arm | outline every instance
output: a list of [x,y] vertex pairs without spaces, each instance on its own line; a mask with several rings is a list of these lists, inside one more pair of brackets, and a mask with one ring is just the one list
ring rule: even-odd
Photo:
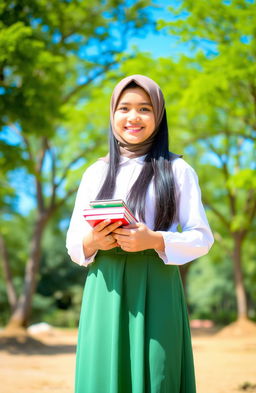
[[156,231],[150,230],[144,223],[139,223],[133,228],[119,228],[114,231],[115,238],[123,250],[133,252],[148,249],[155,249],[166,264],[182,265],[207,253],[213,243],[213,238],[205,213],[201,200],[201,194],[196,173],[191,167],[182,160],[177,160],[179,165],[174,172],[175,179],[177,179],[178,195],[177,201],[178,221],[182,228],[182,232],[174,231]]
[[89,207],[89,202],[91,198],[91,188],[90,190],[91,180],[90,172],[87,168],[81,180],[77,193],[74,207],[66,237],[66,247],[69,255],[72,261],[80,265],[86,266],[93,261],[96,254],[96,250],[92,253],[85,254],[83,247],[83,239],[91,232],[91,228],[84,218],[82,213],[84,208]]
[[118,222],[111,224],[109,220],[100,223],[93,228],[90,226],[83,216],[83,209],[90,206],[89,205],[90,200],[94,199],[102,182],[102,179],[104,175],[104,163],[97,163],[87,169],[82,178],[77,194],[74,208],[67,234],[66,245],[69,255],[74,262],[80,265],[86,266],[93,261],[99,249],[104,250],[108,250],[117,246],[116,240],[112,237],[111,232],[120,226],[122,222]]

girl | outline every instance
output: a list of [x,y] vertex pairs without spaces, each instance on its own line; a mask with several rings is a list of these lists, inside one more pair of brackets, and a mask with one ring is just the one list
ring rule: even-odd
[[[180,157],[168,151],[168,129],[163,95],[159,87],[153,80],[141,75],[132,75],[120,81],[114,89],[111,100],[110,150],[108,156],[99,160],[86,170],[81,182],[67,235],[67,248],[72,261],[89,267],[83,298],[79,328],[75,393],[195,393],[194,367],[188,318],[178,267],[207,253],[213,242],[213,237],[202,205],[197,177],[193,169]],[[102,222],[92,229],[82,216],[82,210],[88,206],[91,199],[124,199],[139,221],[132,227],[121,227],[120,223]],[[176,230],[180,224],[182,231]]]

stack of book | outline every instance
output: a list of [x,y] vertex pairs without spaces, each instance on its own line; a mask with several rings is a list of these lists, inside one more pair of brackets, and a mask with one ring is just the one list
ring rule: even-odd
[[128,225],[136,223],[137,221],[133,214],[125,203],[122,199],[108,199],[104,200],[90,201],[89,206],[91,207],[83,210],[83,215],[87,222],[93,227],[102,221],[108,219],[112,222],[121,221],[123,225]]

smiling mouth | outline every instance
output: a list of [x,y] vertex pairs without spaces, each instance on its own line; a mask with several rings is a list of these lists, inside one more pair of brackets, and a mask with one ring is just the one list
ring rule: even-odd
[[138,127],[132,126],[134,127],[129,126],[131,127],[125,127],[125,130],[131,133],[136,133],[142,131],[144,127]]

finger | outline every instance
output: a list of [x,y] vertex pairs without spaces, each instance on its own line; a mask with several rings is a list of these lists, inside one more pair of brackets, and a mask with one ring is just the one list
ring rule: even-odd
[[113,233],[118,234],[125,236],[129,236],[130,234],[130,230],[128,229],[122,228],[118,228],[114,230]]
[[125,246],[130,247],[130,243],[122,240],[117,239],[118,244],[122,247]]
[[111,223],[111,220],[109,219],[105,219],[107,220],[104,220],[96,225],[93,229],[95,232],[99,232],[101,231]]
[[125,241],[125,237],[121,235],[114,234],[112,235],[115,240],[119,242],[120,241],[121,243],[124,239]]
[[109,250],[113,248],[118,247],[120,246],[115,242],[111,244],[105,247],[107,248],[104,249]]
[[108,245],[109,244],[117,243],[117,241],[113,235],[109,235],[104,238],[104,243]]
[[117,221],[117,222],[112,223],[107,226],[102,230],[105,232],[103,232],[105,236],[111,233],[115,230],[121,225],[122,225],[122,222],[121,221]]
[[110,243],[112,243],[116,241],[114,237],[111,235],[109,235],[105,237],[105,240]]
[[128,240],[128,237],[127,237],[120,235],[113,235],[114,239],[120,244],[130,244]]

